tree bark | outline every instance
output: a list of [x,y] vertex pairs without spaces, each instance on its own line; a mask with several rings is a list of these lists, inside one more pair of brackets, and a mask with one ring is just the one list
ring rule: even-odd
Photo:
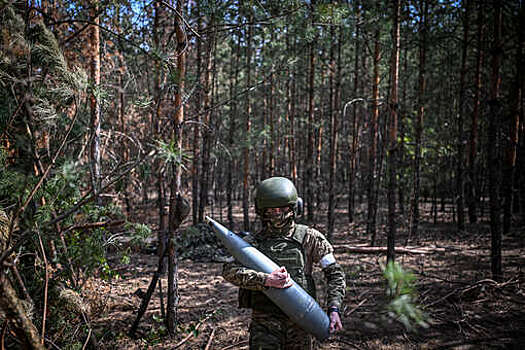
[[501,176],[500,169],[500,115],[501,111],[500,90],[501,79],[500,74],[500,67],[503,53],[503,49],[501,40],[502,22],[501,0],[495,0],[493,9],[494,13],[494,21],[492,51],[492,65],[490,95],[489,108],[490,106],[490,112],[488,128],[488,145],[489,189],[490,215],[491,243],[491,269],[494,281],[502,281],[501,231],[500,206],[500,180]]
[[[238,84],[240,48],[240,35],[237,36],[237,43],[235,40],[236,36],[232,34],[232,45],[231,49],[233,54],[231,55],[235,57],[231,62],[230,70],[232,75],[230,79],[230,98],[232,101],[232,105],[230,113],[230,121],[228,139],[228,144],[232,153],[235,146],[235,133],[237,126],[236,122],[237,118],[237,102],[235,98],[236,92],[236,88]],[[234,193],[233,179],[236,163],[233,153],[229,159],[230,166],[227,170],[227,183],[226,187],[227,205],[227,212],[229,227],[233,230],[235,230],[233,216],[233,191]]]
[[[175,94],[174,103],[175,112],[173,120],[173,137],[180,157],[177,161],[173,163],[173,176],[171,184],[169,224],[168,261],[168,290],[167,313],[167,327],[169,335],[173,338],[176,334],[176,329],[178,318],[177,310],[179,297],[178,290],[178,259],[175,249],[175,236],[182,222],[189,213],[189,207],[182,195],[182,166],[183,138],[182,127],[184,119],[184,109],[183,100],[185,84],[185,64],[186,54],[185,49],[187,42],[186,35],[184,29],[184,24],[181,18],[177,17],[175,24],[176,37],[177,41],[177,76],[176,80],[178,89]],[[177,1],[177,10],[179,14],[183,14],[183,10],[185,6],[184,0]]]
[[479,193],[477,164],[478,132],[478,122],[480,113],[481,101],[481,81],[483,61],[483,35],[484,19],[483,12],[484,4],[478,4],[477,27],[477,47],[476,68],[474,86],[475,84],[474,92],[473,111],[471,115],[471,126],[468,157],[467,161],[468,167],[468,180],[465,187],[465,191],[468,209],[469,223],[477,223],[477,208]]
[[515,183],[514,174],[516,166],[516,162],[519,132],[520,126],[520,106],[522,99],[523,59],[523,51],[525,36],[525,11],[523,3],[517,18],[519,23],[516,34],[518,39],[516,57],[516,76],[513,84],[510,110],[510,114],[506,128],[507,132],[505,147],[505,160],[503,177],[503,234],[509,234],[512,222],[512,202],[519,197],[513,195],[519,191],[515,187]]
[[[329,84],[330,91],[329,94],[330,131],[330,155],[329,178],[328,218],[327,237],[329,241],[332,241],[335,222],[335,213],[336,201],[335,194],[336,188],[337,152],[338,128],[339,126],[336,108],[336,81],[337,77],[335,75],[337,67],[335,57],[336,46],[341,44],[334,39],[330,46]],[[335,39],[335,27],[331,27],[331,37]]]
[[90,121],[91,135],[90,152],[91,176],[92,186],[96,205],[102,205],[99,191],[101,186],[100,153],[100,139],[101,125],[100,120],[101,108],[99,95],[100,79],[100,31],[99,27],[100,19],[98,15],[98,6],[93,6],[91,14],[93,25],[90,26],[89,43],[91,56],[90,59],[90,77],[92,86],[92,90],[89,97],[90,101]]
[[203,222],[205,208],[209,203],[208,195],[210,182],[210,154],[212,130],[212,110],[211,106],[213,90],[212,75],[213,69],[212,69],[215,41],[215,29],[216,31],[214,14],[212,14],[209,23],[207,27],[210,32],[210,36],[208,38],[208,46],[206,52],[204,79],[203,85],[204,93],[204,98],[203,105],[204,113],[203,122],[204,126],[201,130],[202,140],[202,144],[200,182],[200,194],[198,220],[199,222]]
[[[308,222],[312,223],[314,220],[314,193],[313,189],[314,183],[314,165],[315,161],[314,156],[314,150],[315,140],[314,129],[315,107],[314,102],[315,70],[315,40],[312,40],[309,44],[309,55],[308,53],[309,60],[308,83],[308,119],[307,126],[308,138],[306,161],[306,178],[304,179],[306,184],[306,195],[307,217]],[[310,7],[310,24],[313,28],[314,22],[315,1],[312,0]]]
[[[244,131],[245,143],[243,147],[243,194],[242,198],[243,206],[243,227],[245,231],[250,231],[249,206],[249,189],[250,183],[249,179],[250,161],[250,149],[251,147],[249,143],[251,128],[251,112],[250,93],[246,94],[245,109]],[[246,87],[248,90],[251,86],[251,53],[252,31],[252,26],[248,25],[247,31],[246,60]],[[252,18],[251,9],[247,10],[251,12],[247,16],[247,20],[250,24]]]
[[367,235],[371,235],[371,245],[375,245],[376,235],[376,226],[377,200],[375,195],[376,182],[376,169],[377,147],[378,120],[379,116],[379,88],[380,78],[379,67],[381,59],[380,42],[380,29],[377,27],[374,37],[374,57],[373,80],[372,91],[373,107],[370,124],[370,146],[368,154],[369,162],[367,189],[368,212],[367,227]]
[[387,245],[387,261],[395,261],[396,216],[396,202],[395,198],[396,182],[397,154],[398,150],[397,133],[398,105],[398,91],[399,51],[400,27],[399,21],[401,5],[399,0],[394,0],[393,9],[393,20],[392,35],[393,43],[391,63],[391,81],[390,102],[389,141],[387,158],[388,174],[388,190],[387,194],[388,208],[388,222]]
[[[201,156],[200,152],[201,138],[201,114],[198,110],[195,117],[195,123],[193,126],[193,145],[192,176],[192,217],[193,225],[198,224],[200,217],[200,205],[199,198],[200,200],[199,192],[201,180],[200,179],[200,166]],[[203,72],[202,65],[203,60],[202,57],[202,40],[196,40],[196,78],[198,82],[202,81],[202,76]],[[201,2],[196,2],[197,20],[197,26],[199,33],[203,30],[202,25]],[[202,106],[202,93],[197,93],[197,105]]]
[[464,200],[464,161],[465,143],[464,130],[465,102],[465,83],[467,71],[467,63],[468,43],[470,24],[470,1],[466,0],[463,4],[464,8],[463,19],[464,25],[463,32],[462,57],[460,75],[458,111],[458,120],[457,159],[456,190],[456,201],[458,217],[457,224],[458,231],[465,231]]
[[425,64],[426,58],[426,41],[427,29],[428,7],[427,1],[424,1],[420,4],[421,8],[419,22],[419,56],[418,101],[417,114],[415,126],[415,139],[414,162],[413,198],[411,218],[410,236],[415,238],[418,234],[419,221],[420,217],[419,210],[420,194],[421,172],[421,154],[424,123],[425,101],[426,77],[426,68]]
[[[358,106],[357,104],[353,106],[352,127],[351,138],[349,150],[348,175],[348,219],[349,223],[354,223],[355,205],[355,193],[357,157],[357,149],[359,138],[360,114],[358,114]],[[360,61],[359,59],[361,54],[360,50],[361,30],[361,6],[359,1],[355,1],[356,22],[354,67],[353,98],[356,99],[359,97],[359,65]]]

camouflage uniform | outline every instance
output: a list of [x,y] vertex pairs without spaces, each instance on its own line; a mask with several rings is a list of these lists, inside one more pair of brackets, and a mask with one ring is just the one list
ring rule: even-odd
[[[230,282],[240,287],[239,307],[252,307],[252,319],[250,329],[250,349],[262,350],[267,349],[294,349],[301,350],[313,348],[313,341],[312,337],[295,324],[276,306],[260,292],[266,288],[264,285],[267,274],[243,267],[237,261],[223,265],[223,277]],[[268,228],[253,236],[247,236],[245,240],[272,258],[271,253],[265,248],[274,241],[297,241],[297,230],[301,229],[304,233],[299,236],[303,267],[301,273],[306,279],[305,283],[299,282],[294,272],[298,270],[295,266],[287,266],[286,262],[281,261],[294,280],[300,284],[315,298],[315,286],[312,276],[313,264],[320,264],[328,285],[327,296],[327,305],[340,308],[344,297],[346,284],[343,270],[333,256],[333,248],[326,238],[316,229],[293,223],[286,228],[287,232],[273,232]],[[255,291],[251,293],[246,291]]]

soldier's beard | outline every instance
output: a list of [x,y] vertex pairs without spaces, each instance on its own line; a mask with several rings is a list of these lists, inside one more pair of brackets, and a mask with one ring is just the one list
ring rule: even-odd
[[277,234],[285,234],[289,232],[292,228],[294,223],[294,211],[290,211],[286,213],[274,214],[275,215],[267,214],[263,215],[262,219],[263,225],[265,229],[268,233]]

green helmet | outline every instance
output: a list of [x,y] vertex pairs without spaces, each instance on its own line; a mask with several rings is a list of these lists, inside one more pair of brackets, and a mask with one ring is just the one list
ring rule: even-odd
[[298,198],[297,190],[294,185],[289,179],[282,177],[271,177],[261,182],[256,189],[255,201],[256,211],[258,212],[263,209],[290,206],[295,209],[300,198]]

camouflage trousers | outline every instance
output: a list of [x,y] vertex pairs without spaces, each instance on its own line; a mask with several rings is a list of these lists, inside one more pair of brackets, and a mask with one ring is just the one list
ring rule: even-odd
[[252,315],[250,329],[250,338],[249,340],[250,350],[314,350],[315,346],[313,337],[298,326],[293,322],[284,314],[271,314],[259,311],[253,310]]

